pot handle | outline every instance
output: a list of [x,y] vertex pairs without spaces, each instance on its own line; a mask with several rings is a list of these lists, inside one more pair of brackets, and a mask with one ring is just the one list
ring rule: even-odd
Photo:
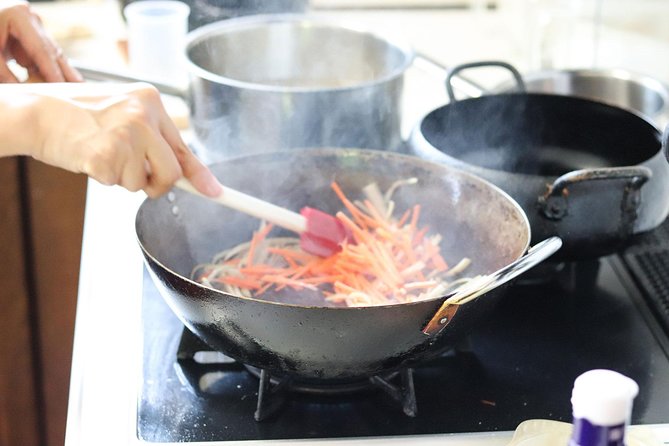
[[[442,78],[445,83],[449,72],[449,68],[441,64],[430,57],[420,53],[416,53],[414,59],[414,65],[423,71],[437,78]],[[487,91],[484,87],[466,77],[460,75],[452,77],[452,83],[454,88],[468,97],[479,97],[486,93]]]
[[669,125],[668,123],[664,130],[661,143],[662,145],[662,149],[668,162],[669,162]]
[[568,208],[569,186],[590,181],[606,180],[627,179],[627,184],[624,189],[624,195],[622,206],[624,213],[630,217],[632,222],[636,219],[636,212],[640,203],[640,189],[652,176],[652,171],[644,166],[631,166],[625,167],[583,169],[570,172],[558,177],[548,188],[545,194],[538,198],[538,205],[543,216],[551,220],[559,220],[568,215]]
[[451,321],[460,306],[508,282],[546,259],[556,252],[562,245],[562,240],[556,236],[547,238],[529,249],[526,254],[515,261],[492,274],[478,277],[461,287],[447,298],[435,314],[422,330],[425,335],[433,337],[441,332]]
[[516,90],[520,92],[525,92],[526,90],[525,84],[519,71],[515,67],[508,63],[501,61],[478,61],[480,62],[475,62],[458,65],[449,70],[446,79],[446,88],[451,104],[457,101],[454,92],[453,85],[453,81],[456,77],[461,78],[460,73],[461,71],[474,68],[489,67],[499,67],[508,70],[512,75],[516,84]]
[[167,84],[113,70],[109,70],[91,66],[76,60],[69,60],[70,64],[80,72],[84,78],[89,80],[130,82],[143,82],[151,84],[160,92],[165,94],[179,97],[189,103],[189,94],[187,86],[182,87]]

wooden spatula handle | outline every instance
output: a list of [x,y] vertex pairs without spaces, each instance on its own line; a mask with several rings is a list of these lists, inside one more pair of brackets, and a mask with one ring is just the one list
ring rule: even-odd
[[307,221],[305,217],[300,214],[281,207],[246,194],[231,188],[224,186],[223,191],[218,197],[209,197],[202,194],[185,178],[181,178],[175,184],[176,187],[186,191],[209,199],[225,206],[266,221],[273,223],[278,226],[300,234],[306,231],[307,227]]

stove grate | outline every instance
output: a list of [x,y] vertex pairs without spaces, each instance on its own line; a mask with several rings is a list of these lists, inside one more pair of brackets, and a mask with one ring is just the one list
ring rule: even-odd
[[[292,394],[302,393],[311,395],[315,397],[344,395],[379,390],[390,396],[391,400],[400,405],[404,414],[409,417],[416,417],[417,407],[413,377],[413,369],[406,368],[399,371],[355,380],[337,381],[301,379],[290,375],[274,375],[265,370],[240,363],[210,348],[184,326],[177,351],[177,373],[182,383],[198,396],[205,396],[218,386],[214,381],[225,377],[227,373],[249,373],[258,379],[257,404],[254,416],[256,421],[265,421],[277,414]],[[213,359],[202,361],[205,353],[214,353]]]

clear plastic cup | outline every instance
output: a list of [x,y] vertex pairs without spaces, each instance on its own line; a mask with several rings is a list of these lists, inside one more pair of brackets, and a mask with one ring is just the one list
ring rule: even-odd
[[138,75],[149,80],[181,85],[187,81],[187,74],[185,60],[185,40],[188,30],[188,17],[190,13],[189,5],[175,0],[142,0],[128,4],[124,9],[124,13],[127,23],[129,66]]

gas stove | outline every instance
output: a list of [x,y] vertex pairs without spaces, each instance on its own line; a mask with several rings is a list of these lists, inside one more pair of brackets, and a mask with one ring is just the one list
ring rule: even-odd
[[491,318],[473,329],[468,338],[441,357],[391,375],[333,388],[324,383],[299,383],[289,377],[275,377],[214,352],[188,332],[163,301],[145,271],[142,301],[143,341],[142,384],[138,392],[137,435],[143,442],[189,442],[345,438],[380,438],[478,432],[511,431],[525,419],[540,418],[571,422],[570,393],[574,378],[590,368],[614,369],[638,381],[641,391],[634,404],[631,424],[660,424],[669,423],[669,277],[669,221],[654,232],[637,238],[627,249],[609,257],[568,264],[546,264],[515,284],[497,307]]
[[[669,244],[652,238],[667,233],[666,224],[651,237],[614,256],[570,267],[591,272],[546,283],[518,286],[500,303],[492,318],[477,326],[466,343],[441,358],[412,369],[416,411],[414,418],[405,414],[402,405],[378,386],[343,395],[288,394],[277,412],[262,421],[255,421],[260,380],[242,365],[228,364],[229,370],[214,370],[222,360],[218,355],[207,367],[208,377],[197,380],[206,392],[198,393],[179,369],[178,356],[183,326],[169,311],[144,275],[134,232],[135,211],[144,196],[89,181],[65,446],[111,446],[182,442],[246,446],[271,443],[306,446],[325,445],[499,446],[507,444],[519,420],[538,417],[570,421],[569,398],[573,378],[584,370],[596,367],[612,367],[636,379],[642,387],[631,418],[634,424],[661,423],[653,428],[669,446],[667,312]],[[527,32],[536,24],[504,3],[499,11],[453,9],[341,10],[336,17],[403,34],[420,52],[448,65],[492,58],[506,60],[521,69],[533,69]],[[656,63],[665,48],[638,35],[607,30],[613,38],[600,52],[600,67],[615,64],[666,80],[666,65]],[[441,77],[416,69],[408,74],[402,135],[407,136],[417,119],[447,101]],[[82,42],[80,60],[107,63],[117,43],[107,37],[116,33],[102,32],[93,46]],[[97,5],[84,15],[103,32],[116,24],[113,14],[101,14]],[[579,59],[588,48],[575,48],[569,55]],[[72,17],[70,1],[63,16]],[[395,385],[402,376],[389,379]],[[321,7],[334,2],[322,0]]]

